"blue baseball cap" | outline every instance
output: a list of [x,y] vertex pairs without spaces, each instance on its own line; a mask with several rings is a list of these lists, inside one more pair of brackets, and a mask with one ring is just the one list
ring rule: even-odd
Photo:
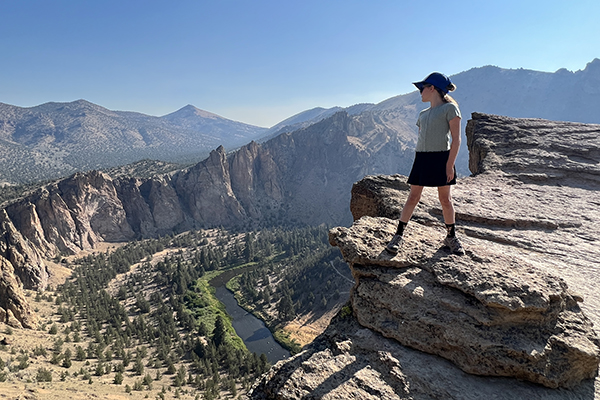
[[437,72],[434,72],[429,75],[422,81],[412,83],[421,91],[424,85],[427,84],[431,85],[441,90],[445,95],[449,92],[448,88],[452,83],[449,78],[445,75]]

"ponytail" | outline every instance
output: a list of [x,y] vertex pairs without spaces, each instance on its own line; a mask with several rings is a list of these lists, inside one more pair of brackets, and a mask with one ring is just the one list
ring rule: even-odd
[[[441,90],[438,88],[434,86],[434,87],[439,94],[442,99],[443,103],[453,103],[457,105],[458,105],[455,99],[448,94],[446,94]],[[456,85],[452,83],[450,83],[446,88],[448,92],[454,91],[456,89]]]

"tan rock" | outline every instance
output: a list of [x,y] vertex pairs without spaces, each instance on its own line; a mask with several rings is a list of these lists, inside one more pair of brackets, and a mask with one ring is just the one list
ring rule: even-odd
[[37,318],[26,300],[21,284],[15,275],[12,264],[4,257],[0,256],[0,320],[14,327],[21,328],[21,327],[34,328],[37,322]]
[[14,328],[23,328],[23,326],[20,321],[20,320],[16,318],[11,309],[6,310],[6,324]]
[[[147,204],[152,217],[152,230],[160,234],[171,233],[184,223],[185,217],[182,207],[177,194],[172,184],[170,177],[153,177],[142,184],[139,188],[140,192]],[[129,198],[124,198],[122,203],[129,203]],[[125,207],[133,208],[129,204]]]
[[359,324],[348,309],[333,319],[327,330],[302,352],[288,360],[279,362],[255,383],[248,397],[254,400],[284,400],[313,399],[334,400],[363,399],[367,400],[394,399],[434,400],[443,399],[477,400],[486,399],[511,400],[519,399],[560,400],[594,399],[594,380],[586,380],[572,389],[553,389],[518,379],[481,376],[465,373],[452,363],[440,357],[407,347]]
[[212,151],[206,160],[189,169],[187,172],[176,177],[175,186],[183,201],[184,206],[189,212],[192,218],[202,226],[235,225],[245,219],[245,211],[241,206],[232,190],[230,176],[224,148],[220,146],[217,150]]
[[572,386],[586,379],[595,377],[600,359],[599,341],[592,329],[591,323],[583,314],[561,278],[549,274],[532,262],[515,254],[505,255],[501,246],[470,246],[466,256],[451,255],[441,248],[442,232],[438,229],[415,224],[410,225],[403,251],[393,258],[383,249],[395,231],[395,223],[388,219],[363,217],[350,228],[334,228],[330,234],[330,242],[339,247],[357,282],[351,297],[352,305],[359,323],[405,345],[449,359],[466,372],[482,375],[509,376],[528,380],[551,387]]
[[28,239],[21,234],[13,224],[5,210],[0,210],[0,230],[3,234],[0,238],[0,256],[10,263],[14,273],[18,276],[20,281],[26,288],[44,290],[47,285],[48,279],[48,272],[42,257],[34,246],[32,246]]

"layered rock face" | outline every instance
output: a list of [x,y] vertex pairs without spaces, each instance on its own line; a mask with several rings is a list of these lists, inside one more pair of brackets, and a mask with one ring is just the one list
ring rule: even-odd
[[353,309],[359,323],[407,346],[449,359],[466,372],[482,375],[509,376],[542,384],[550,387],[571,386],[596,375],[600,356],[599,344],[590,322],[578,307],[576,299],[567,289],[567,284],[556,274],[550,274],[527,257],[516,254],[505,254],[500,246],[472,244],[466,257],[451,255],[439,247],[444,235],[439,229],[414,224],[408,232],[403,251],[393,258],[383,249],[395,231],[396,222],[385,218],[363,217],[350,228],[338,228],[331,231],[331,242],[340,248],[357,281],[351,299]]
[[[113,179],[100,172],[80,173],[48,185],[0,210],[0,255],[12,264],[15,275],[25,288],[45,289],[49,272],[42,259],[94,248],[101,242],[122,242],[195,228],[222,227],[256,227],[280,224],[342,224],[352,221],[348,207],[350,187],[358,178],[375,171],[389,172],[408,169],[406,132],[400,131],[389,122],[370,115],[352,116],[342,112],[300,131],[283,134],[263,144],[252,142],[228,156],[222,146],[213,151],[207,159],[188,169],[148,179],[128,178]],[[5,310],[10,299],[2,297],[0,292],[0,306]]]
[[251,399],[350,398],[479,399],[483,398],[586,399],[600,398],[600,383],[596,377],[600,360],[600,342],[592,326],[600,324],[599,234],[597,230],[600,152],[600,126],[474,114],[467,127],[473,176],[460,180],[453,192],[460,236],[466,249],[466,256],[451,255],[442,245],[444,230],[436,189],[426,189],[405,234],[405,244],[397,256],[392,257],[383,249],[394,233],[399,215],[408,193],[405,176],[368,176],[353,186],[351,207],[355,221],[351,228],[337,228],[330,230],[330,242],[339,247],[357,279],[345,314],[338,317],[318,340],[297,357],[278,365],[254,387]]
[[13,267],[10,261],[0,255],[0,320],[10,326],[20,328],[35,328],[37,319],[31,308],[26,300],[22,289],[22,285],[14,273]]

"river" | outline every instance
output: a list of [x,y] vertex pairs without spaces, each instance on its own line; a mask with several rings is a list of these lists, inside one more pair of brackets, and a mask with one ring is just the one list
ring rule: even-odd
[[[264,322],[240,307],[232,292],[227,289],[224,285],[232,276],[226,277],[221,275],[210,281],[210,284],[216,288],[216,297],[225,305],[227,313],[231,316],[233,327],[238,335],[243,341],[250,352],[260,354],[264,353],[271,364],[290,357],[290,352],[282,347],[274,338],[269,329],[265,326]],[[244,271],[237,270],[236,275]]]

